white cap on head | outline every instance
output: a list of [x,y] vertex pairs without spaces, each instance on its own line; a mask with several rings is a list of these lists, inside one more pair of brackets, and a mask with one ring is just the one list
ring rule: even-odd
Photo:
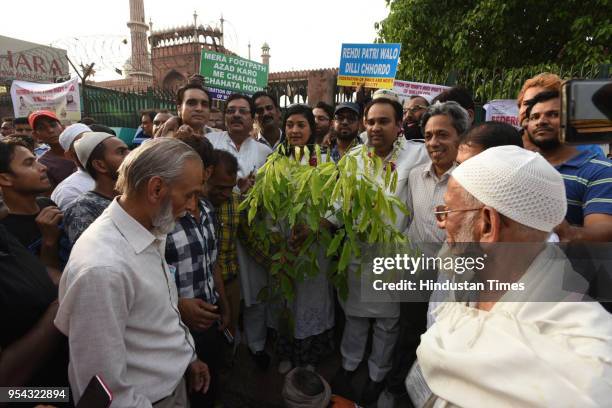
[[70,147],[74,141],[76,137],[85,132],[91,132],[91,129],[87,125],[79,123],[75,123],[65,128],[59,137],[59,143],[64,150],[64,151],[68,151]]
[[484,204],[495,209],[500,213],[521,224],[542,231],[549,232],[564,220],[567,208],[567,202],[564,183],[560,173],[545,160],[541,155],[516,146],[507,145],[490,148],[462,163],[452,173],[452,177],[466,190]]
[[76,141],[74,147],[78,158],[80,162],[83,166],[85,168],[91,154],[96,147],[105,140],[109,138],[116,137],[111,134],[102,132],[87,132],[83,137]]
[[397,93],[392,90],[388,89],[378,89],[373,93],[372,98],[373,99],[384,98],[392,100],[399,103],[399,99]]

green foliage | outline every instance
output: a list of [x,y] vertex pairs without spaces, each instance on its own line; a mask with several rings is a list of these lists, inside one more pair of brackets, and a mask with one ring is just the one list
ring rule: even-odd
[[[352,259],[359,259],[361,243],[405,242],[405,237],[388,222],[395,219],[397,211],[407,212],[405,205],[390,194],[391,187],[397,184],[397,173],[388,165],[384,168],[381,160],[376,156],[369,158],[366,146],[358,153],[345,155],[337,165],[332,161],[323,161],[318,145],[316,149],[317,165],[301,164],[300,155],[310,156],[308,151],[296,152],[297,159],[278,151],[272,154],[257,174],[255,184],[241,205],[241,210],[247,210],[249,222],[259,240],[271,248],[273,264],[270,271],[272,284],[259,294],[260,299],[269,300],[283,298],[290,301],[295,297],[295,283],[319,274],[318,257],[321,251],[333,261],[327,271],[330,282],[336,286],[341,296],[347,296],[347,278],[348,266]],[[292,247],[289,238],[302,230],[306,237],[299,248]],[[324,220],[331,220],[342,227],[329,230]]]
[[376,25],[380,42],[402,42],[401,63],[397,78],[414,79],[415,72],[427,72],[432,80],[428,81],[442,84],[452,79],[447,77],[449,72],[462,73],[477,68],[487,70],[497,70],[549,64],[556,66],[583,64],[590,65],[611,63],[612,25],[612,2],[608,0],[588,0],[584,1],[568,0],[511,0],[507,1],[489,0],[453,1],[415,0],[387,0],[390,11],[386,19]]

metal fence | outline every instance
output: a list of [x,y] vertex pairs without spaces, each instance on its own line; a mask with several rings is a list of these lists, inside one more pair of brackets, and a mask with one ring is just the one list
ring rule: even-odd
[[176,110],[175,93],[164,90],[156,90],[150,89],[145,92],[123,92],[89,85],[85,85],[84,94],[81,86],[83,106],[82,111],[82,116],[92,117],[96,122],[115,127],[128,127],[135,128],[140,125],[140,119],[139,112],[148,109],[167,109],[172,111]]

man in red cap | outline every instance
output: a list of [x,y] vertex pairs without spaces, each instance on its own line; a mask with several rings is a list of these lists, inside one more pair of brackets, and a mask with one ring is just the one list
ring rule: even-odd
[[49,145],[50,149],[39,158],[39,162],[43,164],[47,167],[47,175],[51,183],[53,188],[66,178],[72,174],[76,169],[75,162],[64,157],[64,150],[59,142],[59,136],[64,129],[54,112],[50,111],[43,110],[36,111],[29,115],[28,121],[33,131],[33,135],[38,141]]

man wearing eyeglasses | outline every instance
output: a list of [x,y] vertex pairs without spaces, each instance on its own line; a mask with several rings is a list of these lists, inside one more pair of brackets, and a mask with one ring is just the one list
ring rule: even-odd
[[403,127],[404,135],[407,140],[423,139],[420,123],[421,118],[426,111],[429,104],[426,98],[418,95],[412,95],[404,102],[403,113]]
[[2,121],[0,128],[0,134],[4,137],[8,136],[14,132],[14,130],[13,121],[8,118],[4,118]]
[[335,110],[333,124],[334,133],[336,137],[332,142],[330,157],[337,163],[345,153],[357,145],[362,144],[359,135],[359,126],[360,110],[358,104],[350,102],[338,104]]
[[282,130],[280,128],[280,120],[281,114],[277,101],[264,91],[254,93],[253,100],[255,107],[255,118],[260,130],[256,138],[256,140],[264,144],[274,150],[282,142],[283,136]]
[[568,210],[564,222],[554,229],[562,241],[592,241],[605,242],[612,241],[612,161],[601,157],[590,151],[580,151],[574,146],[563,144],[559,141],[560,120],[559,115],[561,105],[558,91],[547,91],[538,94],[527,102],[527,129],[529,140],[539,148],[541,154],[563,175],[566,191]]
[[[255,107],[251,98],[241,94],[231,94],[227,100],[225,110],[225,122],[227,131],[210,133],[206,135],[215,149],[224,150],[235,156],[238,162],[237,187],[243,195],[254,185],[256,172],[265,162],[272,149],[265,144],[257,141],[250,136],[255,115]],[[249,349],[255,362],[260,369],[267,369],[270,358],[264,351],[267,331],[266,324],[266,303],[260,302],[257,298],[258,294],[263,287],[267,285],[267,271],[250,256],[241,242],[236,242],[238,259],[241,296],[245,303],[244,316],[244,328]],[[219,214],[224,212],[220,209]]]
[[[518,406],[541,407],[564,406],[606,406],[612,391],[608,374],[612,357],[612,317],[596,302],[578,301],[583,295],[569,282],[576,282],[571,263],[557,246],[544,245],[550,233],[564,218],[567,210],[563,178],[541,155],[510,145],[491,148],[465,161],[453,171],[444,198],[444,207],[436,210],[440,228],[445,229],[446,241],[456,256],[461,256],[466,243],[473,243],[484,261],[482,267],[474,268],[474,275],[478,282],[501,282],[514,285],[515,289],[499,289],[489,284],[474,292],[468,301],[449,301],[437,307],[435,323],[422,335],[417,354],[420,371],[432,394],[422,406]],[[409,395],[422,383],[412,382],[412,375],[405,381]],[[460,280],[462,275],[453,272],[454,279]]]

